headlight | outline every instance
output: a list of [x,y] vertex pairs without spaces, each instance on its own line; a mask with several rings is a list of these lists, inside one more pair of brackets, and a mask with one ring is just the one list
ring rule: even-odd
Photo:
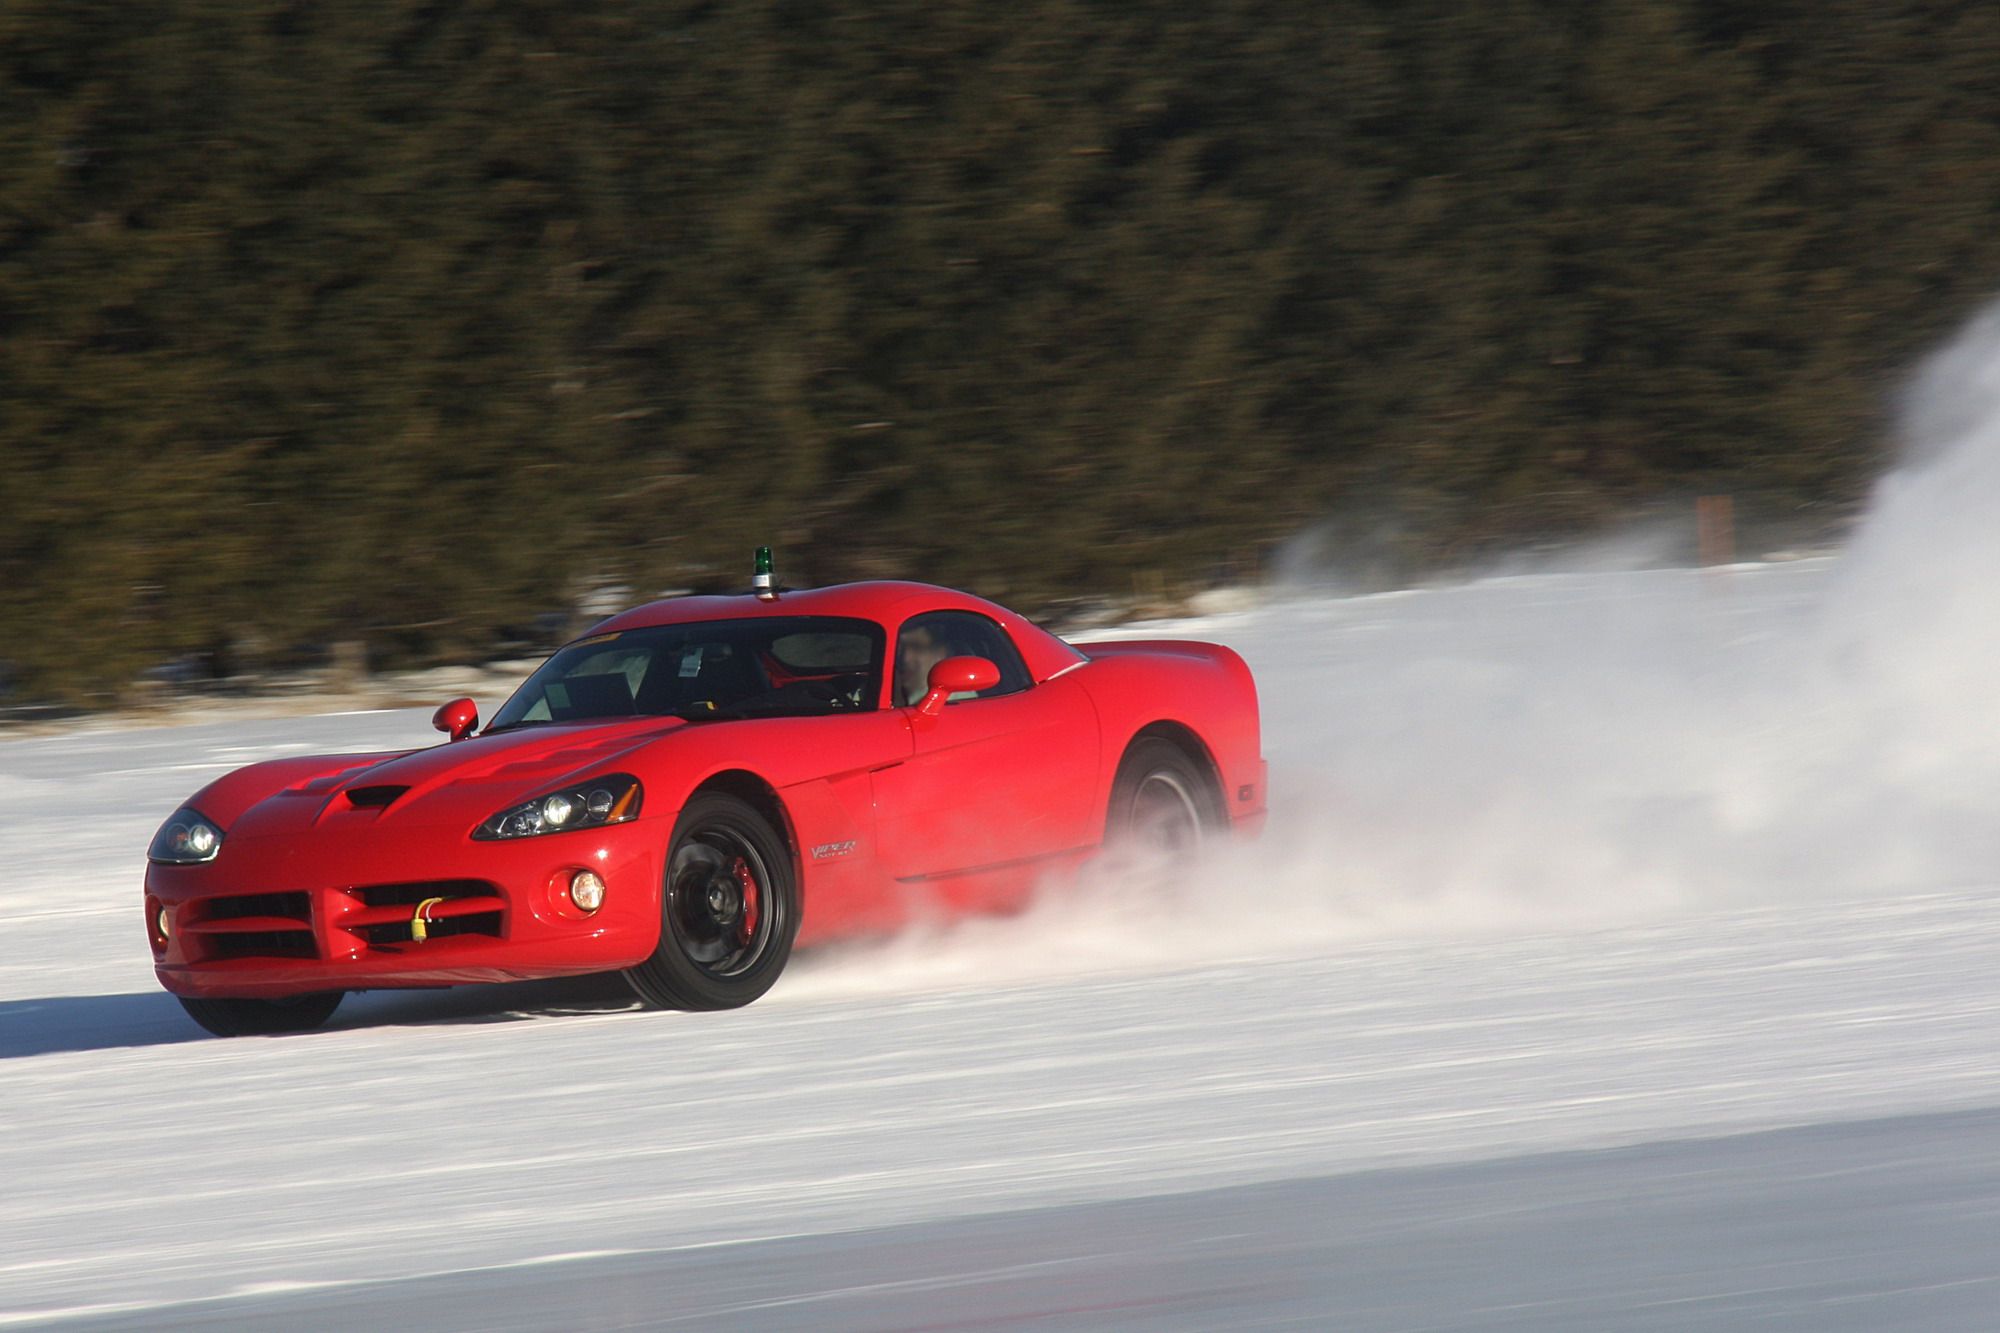
[[476,840],[498,840],[541,835],[625,822],[639,815],[642,791],[637,779],[629,775],[610,775],[556,791],[501,811],[482,823],[472,834]]
[[194,809],[183,807],[175,812],[157,832],[148,849],[148,858],[155,862],[167,864],[196,864],[214,860],[222,841],[222,830]]

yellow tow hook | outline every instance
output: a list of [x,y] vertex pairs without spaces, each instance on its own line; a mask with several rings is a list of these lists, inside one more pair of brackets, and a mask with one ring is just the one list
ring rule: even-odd
[[423,900],[417,904],[413,913],[410,926],[412,942],[424,943],[428,937],[428,926],[427,913],[432,907],[445,901],[443,896],[434,896]]

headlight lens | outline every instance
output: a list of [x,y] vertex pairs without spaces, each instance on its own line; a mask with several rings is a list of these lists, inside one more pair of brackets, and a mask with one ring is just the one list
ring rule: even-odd
[[472,834],[476,840],[500,840],[533,836],[622,823],[637,817],[640,810],[642,792],[637,778],[621,774],[606,776],[552,792],[501,811],[482,823]]
[[211,821],[191,808],[183,807],[175,812],[157,832],[148,850],[149,860],[165,864],[197,864],[214,860],[222,841],[222,831]]

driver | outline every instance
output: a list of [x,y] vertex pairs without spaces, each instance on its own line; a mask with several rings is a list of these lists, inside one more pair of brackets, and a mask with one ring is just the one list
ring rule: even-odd
[[930,626],[918,623],[906,627],[899,636],[897,667],[897,690],[899,701],[906,706],[913,706],[921,702],[928,689],[928,678],[932,667],[954,654],[953,648]]

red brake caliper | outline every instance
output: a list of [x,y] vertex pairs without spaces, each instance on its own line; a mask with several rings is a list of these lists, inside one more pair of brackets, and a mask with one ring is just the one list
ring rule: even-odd
[[745,859],[740,857],[734,860],[730,869],[739,887],[742,904],[742,909],[739,918],[739,945],[747,945],[754,937],[759,924],[760,908],[759,886]]

